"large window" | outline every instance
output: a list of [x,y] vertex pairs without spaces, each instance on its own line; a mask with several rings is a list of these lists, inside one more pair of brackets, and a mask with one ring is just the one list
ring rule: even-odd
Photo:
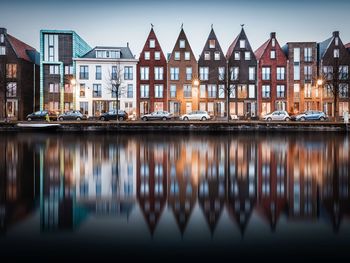
[[124,69],[124,79],[127,80],[132,80],[133,78],[133,67],[131,66],[125,66]]
[[50,65],[49,68],[49,74],[52,75],[58,75],[59,73],[59,65]]
[[346,65],[341,65],[343,66],[339,66],[339,79],[344,80],[348,79],[349,75],[348,77],[348,66]]
[[285,80],[285,67],[278,67],[277,66],[276,71],[277,77],[276,75],[277,80]]
[[11,79],[12,78],[17,78],[17,64],[6,64],[6,77]]
[[323,69],[323,73],[326,79],[331,80],[333,77],[333,67],[331,66],[324,66]]
[[231,80],[238,80],[239,76],[239,67],[232,67],[231,70],[230,74],[231,72]]
[[184,85],[183,87],[184,91],[183,89],[184,97],[187,98],[191,98],[192,96],[192,89],[191,85]]
[[209,67],[200,67],[200,80],[208,80],[209,76]]
[[208,98],[216,98],[217,96],[217,86],[215,85],[208,85]]
[[102,79],[102,75],[101,66],[96,66],[96,74],[95,79],[97,80],[101,80]]
[[94,98],[98,98],[102,96],[102,93],[101,84],[93,84],[93,96]]
[[149,98],[149,85],[140,85],[140,98]]
[[170,98],[176,98],[176,85],[172,85],[174,84],[170,85]]
[[294,80],[300,80],[300,64],[294,64]]
[[270,85],[262,85],[262,98],[270,98]]
[[155,80],[163,80],[163,73],[164,75],[163,67],[156,67],[154,68]]
[[312,79],[312,66],[308,65],[306,66],[304,66],[304,76],[306,81],[311,81]]
[[49,92],[52,93],[59,93],[59,83],[49,83]]
[[255,67],[249,67],[249,80],[255,80]]
[[89,77],[88,66],[80,66],[80,76],[79,74],[80,79],[88,79]]
[[251,84],[249,86],[249,98],[255,98],[255,85]]
[[7,84],[7,88],[6,93],[7,97],[16,97],[17,95],[17,83],[15,82],[10,82],[8,83]]
[[218,80],[225,80],[225,67],[218,67]]
[[128,84],[127,87],[127,98],[133,98],[133,84]]
[[119,76],[118,75],[118,67],[116,66],[112,66],[112,70],[111,77],[112,80],[117,80]]
[[241,99],[247,98],[247,85],[238,85],[237,90],[238,99],[239,98],[243,98]]
[[200,98],[206,98],[206,85],[200,85]]
[[270,67],[262,67],[262,80],[270,80],[270,69],[271,71]]
[[339,85],[339,97],[342,98],[348,98],[349,96],[349,91],[348,84],[344,83],[340,84]]
[[304,94],[305,98],[311,98],[312,96],[312,87],[310,83],[308,83],[304,85]]
[[170,70],[170,80],[179,80],[179,68],[177,67],[171,67]]
[[192,67],[186,67],[186,80],[192,80]]
[[154,88],[155,94],[155,98],[163,98],[163,85],[155,85]]
[[311,47],[308,47],[304,48],[304,61],[307,62],[311,62],[312,60],[312,49]]
[[141,67],[140,70],[140,79],[143,80],[149,80],[149,67]]
[[285,85],[277,85],[277,98],[284,98],[285,96]]

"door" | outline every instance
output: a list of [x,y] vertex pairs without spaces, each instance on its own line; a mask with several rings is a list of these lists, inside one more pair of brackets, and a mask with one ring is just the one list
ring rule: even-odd
[[190,113],[191,111],[192,113],[192,103],[190,102],[186,102],[186,114]]
[[7,100],[7,105],[6,103],[7,108],[6,111],[7,109],[7,114],[8,118],[13,119],[17,119],[18,117],[18,101],[13,99],[9,99],[11,100]]

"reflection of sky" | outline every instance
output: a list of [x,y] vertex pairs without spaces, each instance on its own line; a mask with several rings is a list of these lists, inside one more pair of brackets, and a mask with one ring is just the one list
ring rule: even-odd
[[210,30],[212,22],[224,52],[239,32],[241,23],[246,24],[246,32],[254,50],[258,48],[269,36],[270,31],[276,31],[278,39],[282,45],[289,41],[321,41],[329,37],[334,30],[340,30],[342,39],[346,43],[350,41],[350,30],[348,20],[348,10],[350,10],[350,1],[340,0],[329,1],[317,0],[301,1],[303,0],[285,1],[269,0],[265,1],[251,0],[218,0],[214,1],[204,0],[199,1],[191,0],[181,0],[173,1],[157,0],[143,1],[139,0],[119,1],[105,0],[95,1],[87,0],[83,1],[73,0],[50,1],[38,0],[29,1],[21,0],[3,0],[1,6],[0,26],[8,28],[8,32],[39,49],[39,30],[44,28],[49,29],[74,29],[92,46],[101,45],[125,45],[128,41],[134,54],[139,55],[150,28],[150,23],[153,23],[164,52],[171,52],[179,32],[181,23],[184,23],[184,28],[196,56],[200,54]]

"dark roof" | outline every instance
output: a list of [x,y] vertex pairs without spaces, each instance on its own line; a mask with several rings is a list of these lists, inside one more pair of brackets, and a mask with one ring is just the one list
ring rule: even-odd
[[333,36],[329,38],[322,42],[318,43],[319,51],[319,58],[317,59],[321,60],[323,57],[328,48],[334,37]]
[[230,58],[235,47],[239,39],[240,35],[238,35],[229,47],[227,52],[226,54],[226,58],[228,59]]
[[129,47],[115,47],[101,46],[97,46],[80,58],[96,58],[96,50],[120,50],[121,56],[120,58],[123,59],[134,59],[134,56],[131,51]]
[[264,54],[267,47],[271,39],[268,39],[266,42],[255,51],[255,55],[257,60],[260,60],[263,54]]
[[[24,59],[24,60],[35,63],[36,61],[36,54],[34,53],[38,53],[35,48],[32,47],[27,44],[8,34],[7,33],[7,38],[12,47],[18,58]],[[33,53],[35,54],[33,57]]]
[[205,51],[210,50],[208,47],[209,47],[209,41],[211,40],[215,40],[217,47],[217,51],[221,52],[220,53],[220,56],[223,55],[223,52],[220,44],[217,38],[213,28],[212,27],[208,37],[204,47],[201,54],[200,58],[202,58]]

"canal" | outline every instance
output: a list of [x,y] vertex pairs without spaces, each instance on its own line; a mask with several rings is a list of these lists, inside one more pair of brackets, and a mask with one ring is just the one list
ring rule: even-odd
[[332,133],[280,134],[230,134],[210,135],[185,133],[173,135],[151,134],[44,134],[19,133],[12,135],[4,133],[0,138],[0,258],[26,258],[32,257],[50,259],[63,257],[81,258],[108,257],[131,259],[173,260],[220,259],[260,259],[275,261],[349,261],[350,233],[350,176],[349,156],[350,144],[348,135]]

